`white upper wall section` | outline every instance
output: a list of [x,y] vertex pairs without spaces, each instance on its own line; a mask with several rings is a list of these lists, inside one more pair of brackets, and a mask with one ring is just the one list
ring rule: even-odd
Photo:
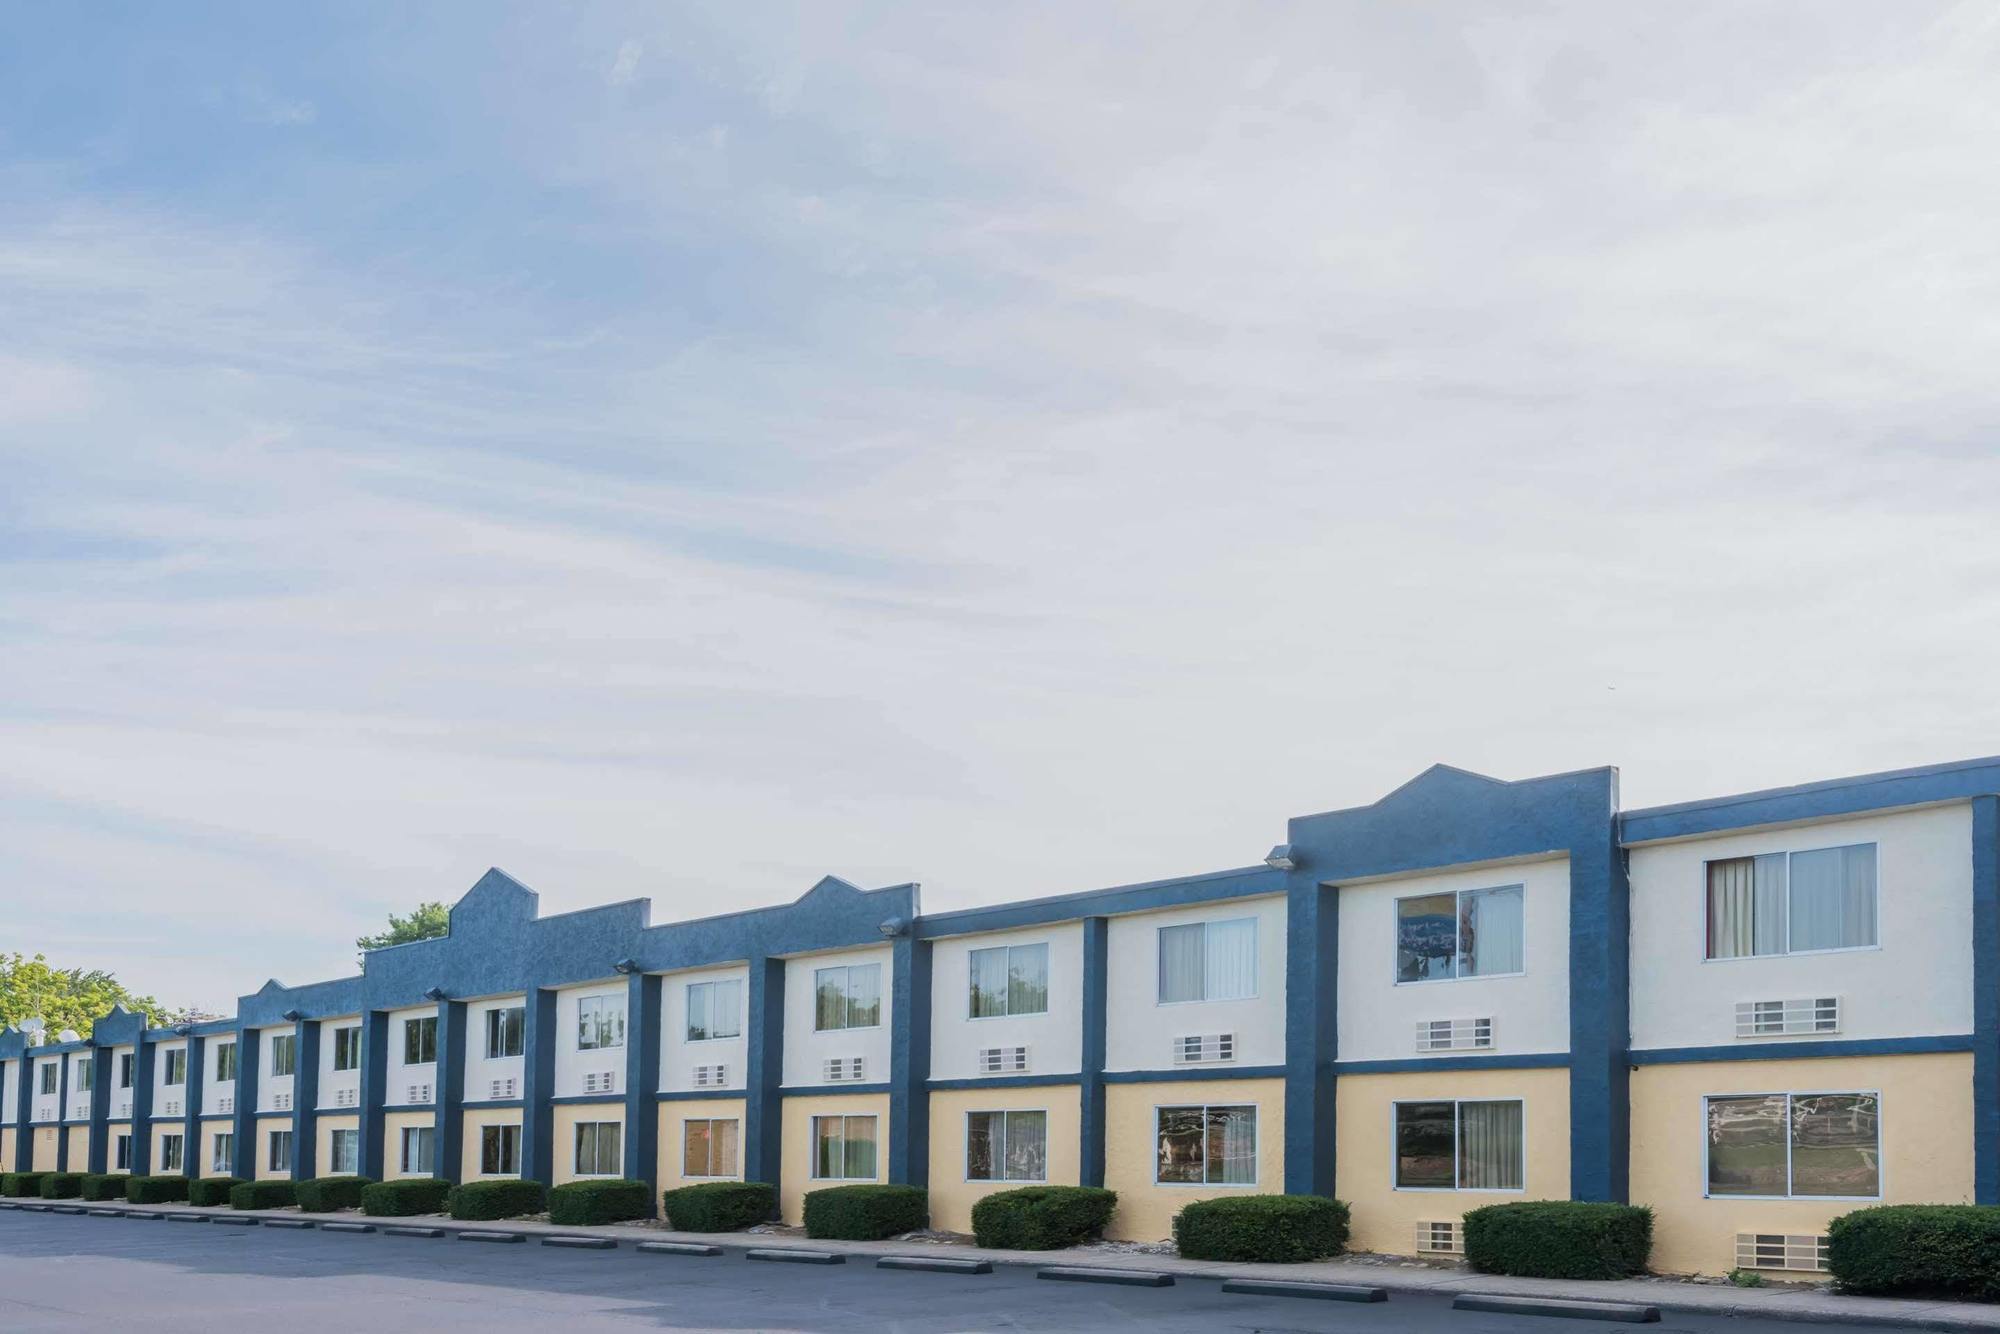
[[32,1059],[30,1076],[32,1080],[30,1122],[54,1122],[60,1120],[60,1102],[61,1088],[60,1073],[56,1077],[56,1090],[47,1094],[42,1093],[43,1069],[60,1071],[63,1061],[62,1055],[54,1055]]
[[[18,1096],[17,1085],[19,1060],[9,1059],[0,1063],[0,1124],[11,1125],[16,1123],[17,1118],[15,1112]],[[11,1171],[11,1163],[4,1165]]]
[[[888,946],[792,958],[786,960],[783,1084],[791,1088],[825,1085],[825,1061],[832,1058],[863,1058],[863,1084],[886,1084],[890,1076],[893,974],[893,952]],[[815,972],[821,969],[879,963],[880,1023],[870,1028],[815,1031]]]
[[349,1070],[335,1070],[338,1041],[335,1033],[344,1028],[360,1028],[360,1016],[348,1016],[318,1021],[318,1061],[319,1065],[317,1089],[318,1107],[323,1110],[343,1110],[359,1107],[360,1070],[359,1062]]
[[[1025,1045],[1029,1050],[1027,1075],[1076,1074],[1081,1070],[1083,972],[1082,923],[1068,922],[1011,931],[937,939],[932,947],[931,1079],[974,1078],[985,1073],[978,1067],[979,1049]],[[970,955],[975,950],[1046,943],[1048,958],[1048,995],[1045,1013],[970,1018]]]
[[437,1020],[439,1007],[433,1004],[390,1011],[387,1016],[387,1050],[384,1103],[390,1106],[433,1104],[439,1094],[436,1061],[406,1061],[410,1040],[407,1027],[411,1021]]
[[489,1055],[489,1037],[506,1035],[490,1033],[489,1015],[514,1009],[525,1009],[525,996],[517,994],[467,1003],[465,1009],[464,1100],[468,1103],[522,1098],[525,1091],[525,1013],[520,1030],[522,1056]]
[[[109,1085],[108,1116],[114,1119],[128,1117],[132,1114],[137,1090],[131,1087],[121,1087],[119,1082],[121,1069],[127,1057],[136,1058],[136,1047],[130,1044],[113,1047],[110,1052],[107,1078]],[[136,1059],[135,1058],[133,1078],[136,1083]]]
[[[1747,1046],[1802,1038],[1737,1039],[1734,1008],[1739,1001],[1841,997],[1840,1040],[1967,1034],[1973,1029],[1970,805],[1960,804],[1639,847],[1630,850],[1632,951],[1631,1046],[1636,1050],[1698,1046]],[[1822,953],[1707,960],[1707,860],[1801,851],[1862,843],[1877,845],[1878,947]]]
[[[1173,1069],[1172,1041],[1182,1035],[1234,1034],[1237,1067],[1283,1065],[1285,1058],[1286,899],[1281,895],[1221,902],[1167,911],[1113,917],[1108,923],[1107,966],[1106,1070],[1112,1071]],[[1189,923],[1230,921],[1247,918],[1256,922],[1256,994],[1249,999],[1163,1003],[1159,1001],[1159,929]]]
[[218,1073],[224,1046],[233,1046],[239,1039],[228,1037],[210,1037],[202,1040],[200,1046],[203,1065],[202,1102],[202,1115],[217,1116],[233,1113],[236,1093],[236,1081],[233,1073],[228,1080],[221,1080]]
[[[1339,887],[1338,1061],[1405,1060],[1426,1056],[1567,1052],[1569,1045],[1569,865],[1565,857],[1411,876]],[[1523,973],[1398,983],[1397,902],[1403,899],[1511,886],[1522,885]],[[1495,1045],[1480,1052],[1417,1052],[1416,1027],[1420,1021],[1492,1018]]]
[[[259,1112],[288,1111],[292,1110],[296,1074],[276,1074],[275,1048],[280,1039],[293,1039],[293,1059],[296,1064],[296,1026],[288,1023],[255,1030],[254,1039],[258,1044],[258,1091],[257,1108]],[[212,1039],[203,1042],[204,1048],[213,1048],[216,1044]],[[213,1057],[209,1055],[210,1067],[212,1071]]]
[[[602,997],[620,1014],[627,1003],[628,984],[623,980],[574,988],[557,992],[554,1071],[556,1096],[575,1096],[587,1093],[626,1092],[626,1045],[631,1039],[630,1015],[622,1027],[626,1038],[615,1046],[585,1048],[580,1046],[579,1017],[582,1001]],[[558,1148],[559,1153],[572,1151]]]
[[[693,1090],[695,1066],[724,1066],[722,1084],[701,1086],[738,1090],[744,1089],[748,1047],[748,968],[744,964],[664,975],[661,980],[660,1091]],[[689,1041],[688,1036],[688,991],[690,986],[735,981],[735,1026],[739,1036]],[[731,988],[710,988],[709,995],[729,992]]]
[[170,1041],[162,1041],[155,1045],[152,1067],[153,1088],[151,1106],[152,1119],[179,1119],[186,1111],[185,1096],[187,1091],[184,1080],[181,1084],[167,1085],[170,1052],[187,1050],[188,1044],[185,1039]]
[[73,1053],[69,1056],[68,1087],[68,1107],[65,1112],[66,1119],[88,1119],[91,1113],[92,1091],[83,1087],[84,1079],[95,1077],[87,1072],[92,1065],[93,1053],[87,1050]]

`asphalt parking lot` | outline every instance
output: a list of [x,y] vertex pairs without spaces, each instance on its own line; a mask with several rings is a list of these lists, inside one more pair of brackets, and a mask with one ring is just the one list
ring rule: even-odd
[[[882,1271],[861,1260],[826,1267],[748,1262],[739,1251],[703,1258],[641,1254],[627,1244],[611,1251],[568,1251],[535,1244],[489,1245],[458,1240],[451,1229],[438,1239],[10,1212],[0,1214],[0,1328],[13,1334],[144,1327],[153,1334],[269,1329],[291,1334],[415,1331],[438,1334],[508,1331],[870,1331],[874,1334],[944,1334],[955,1331],[1263,1331],[1354,1331],[1358,1334],[1587,1334],[1648,1326],[1452,1311],[1447,1297],[1402,1295],[1371,1305],[1225,1294],[1216,1281],[1184,1279],[1164,1290],[1037,1281],[1031,1268],[1004,1266],[977,1276]],[[1667,1313],[1655,1330],[1677,1334],[1799,1334],[1805,1324]],[[1817,1330],[1860,1330],[1863,1326],[1812,1325]]]

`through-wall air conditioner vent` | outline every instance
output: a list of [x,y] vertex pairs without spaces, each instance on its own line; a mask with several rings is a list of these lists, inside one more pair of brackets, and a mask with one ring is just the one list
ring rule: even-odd
[[164,1102],[163,1109],[163,1114],[168,1117],[176,1117],[182,1115],[182,1103],[177,1100],[169,1100]]
[[1457,1221],[1419,1221],[1415,1226],[1415,1251],[1420,1254],[1463,1254],[1463,1246],[1460,1225]]
[[120,1117],[129,1118],[132,1114],[132,1103],[129,1098],[116,1103],[114,1115]]
[[824,1080],[829,1083],[862,1081],[864,1077],[864,1058],[856,1056],[829,1058],[824,1062]]
[[429,1104],[432,1100],[432,1085],[428,1083],[407,1085],[406,1092],[406,1103],[413,1105],[420,1104]]
[[218,1100],[218,1113],[226,1115],[234,1112],[234,1101],[233,1097],[226,1097]]
[[712,1088],[725,1086],[727,1079],[727,1064],[712,1064],[710,1065],[696,1065],[693,1069],[693,1085],[698,1088]]
[[292,1109],[292,1095],[288,1093],[275,1093],[273,1097],[273,1110],[280,1111],[288,1111]]
[[616,1074],[612,1071],[585,1072],[583,1083],[584,1092],[588,1094],[616,1092]]
[[1172,1061],[1178,1065],[1221,1063],[1233,1062],[1236,1057],[1234,1033],[1203,1035],[1183,1035],[1172,1038]]
[[1416,1025],[1416,1051],[1421,1052],[1490,1049],[1494,1044],[1493,1018],[1489,1017],[1419,1021]]
[[490,1100],[512,1099],[518,1096],[518,1079],[511,1078],[495,1079],[490,1082],[489,1095]]
[[40,1121],[53,1121],[57,1119],[55,1110],[50,1108],[36,1108],[34,1119]]
[[1840,1032],[1842,1004],[1839,996],[1738,1002],[1735,1007],[1736,1035],[1740,1038],[1810,1034],[1829,1034]]
[[1738,1233],[1736,1237],[1736,1268],[1750,1270],[1784,1270],[1827,1273],[1828,1238],[1826,1234],[1772,1234]]
[[351,1088],[337,1089],[334,1096],[334,1106],[339,1107],[349,1107],[358,1105],[358,1090]]
[[1023,1045],[979,1049],[978,1067],[981,1074],[991,1075],[1026,1072],[1029,1068],[1028,1047]]

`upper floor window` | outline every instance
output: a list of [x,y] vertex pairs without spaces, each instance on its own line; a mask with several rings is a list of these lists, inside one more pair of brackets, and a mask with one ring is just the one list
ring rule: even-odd
[[74,1084],[73,1093],[87,1093],[92,1090],[94,1082],[94,1065],[88,1057],[76,1064],[73,1078]]
[[1161,1004],[1194,1001],[1220,1001],[1253,998],[1257,992],[1257,921],[1253,917],[1162,927],[1158,930],[1158,999]]
[[421,1065],[435,1062],[437,1045],[437,1016],[431,1015],[404,1019],[403,1065]]
[[1524,1106],[1519,1100],[1400,1102],[1394,1104],[1395,1189],[1519,1191],[1524,1188]]
[[486,1059],[518,1057],[524,1054],[525,1032],[525,1006],[514,1006],[486,1011]]
[[164,1062],[163,1084],[170,1087],[184,1085],[186,1081],[186,1071],[187,1053],[185,1048],[175,1048],[163,1052]]
[[1524,972],[1523,885],[1505,886],[1397,899],[1397,983],[1514,974]]
[[59,1066],[54,1063],[44,1063],[39,1068],[39,1093],[43,1095],[52,1095],[58,1092]]
[[815,1031],[873,1028],[880,1025],[880,963],[815,969]]
[[686,989],[686,1040],[691,1042],[740,1037],[742,1033],[742,982],[739,978],[689,983]]
[[273,1035],[271,1049],[272,1064],[271,1073],[273,1077],[288,1077],[295,1074],[296,1066],[296,1035],[288,1033]]
[[333,1047],[333,1069],[337,1072],[359,1070],[362,1030],[358,1024],[335,1029]]
[[118,1058],[118,1088],[123,1090],[132,1088],[134,1083],[136,1062],[136,1056],[132,1053],[121,1053]]
[[1048,1007],[1048,947],[1046,943],[975,949],[969,954],[970,970],[969,1017],[974,1019],[1047,1013]]
[[578,1050],[618,1048],[624,1046],[626,1030],[626,1002],[624,996],[592,996],[579,1000],[578,1019]]
[[1874,1093],[1817,1093],[1709,1097],[1706,1101],[1707,1194],[1711,1196],[1849,1198],[1874,1198],[1880,1195],[1880,1101]]
[[1717,959],[1871,947],[1877,944],[1877,848],[1873,843],[1717,860],[1707,862],[1707,958]]
[[216,1079],[221,1082],[233,1081],[236,1077],[237,1065],[237,1047],[235,1041],[218,1044],[216,1052]]

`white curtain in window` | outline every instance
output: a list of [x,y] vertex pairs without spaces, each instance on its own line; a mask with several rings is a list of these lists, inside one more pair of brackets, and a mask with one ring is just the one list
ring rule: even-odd
[[715,1036],[711,1028],[711,999],[714,989],[712,984],[691,984],[686,988],[687,1014],[687,1034],[690,1041],[705,1040]]
[[1256,1107],[1213,1107],[1208,1109],[1208,1162],[1207,1181],[1213,1184],[1255,1184],[1257,1179],[1256,1165]]
[[1518,973],[1524,970],[1523,889],[1520,885],[1466,893],[1461,900],[1461,941],[1460,962],[1461,976],[1469,976]]
[[1204,931],[1202,923],[1160,928],[1159,933],[1159,1000],[1163,1003],[1195,1001],[1204,999]]
[[970,955],[971,969],[970,1015],[975,1018],[997,1017],[1008,1013],[1008,950],[1003,947],[971,951]]
[[1874,844],[1793,853],[1790,868],[1790,948],[1795,951],[1857,947],[1875,944],[1876,857]]
[[1040,1182],[1046,1179],[1046,1113],[1039,1111],[1011,1111],[1004,1115],[1005,1148],[1004,1177],[1010,1181]]
[[1205,923],[1205,999],[1212,1001],[1249,998],[1257,993],[1257,924],[1255,918]]
[[1782,953],[1785,948],[1786,895],[1786,855],[1770,854],[1761,856],[1721,860],[1708,863],[1709,925],[1708,958],[1732,958]]
[[1519,1101],[1469,1102],[1459,1104],[1460,1151],[1459,1188],[1470,1190],[1516,1190],[1522,1188],[1523,1107]]

